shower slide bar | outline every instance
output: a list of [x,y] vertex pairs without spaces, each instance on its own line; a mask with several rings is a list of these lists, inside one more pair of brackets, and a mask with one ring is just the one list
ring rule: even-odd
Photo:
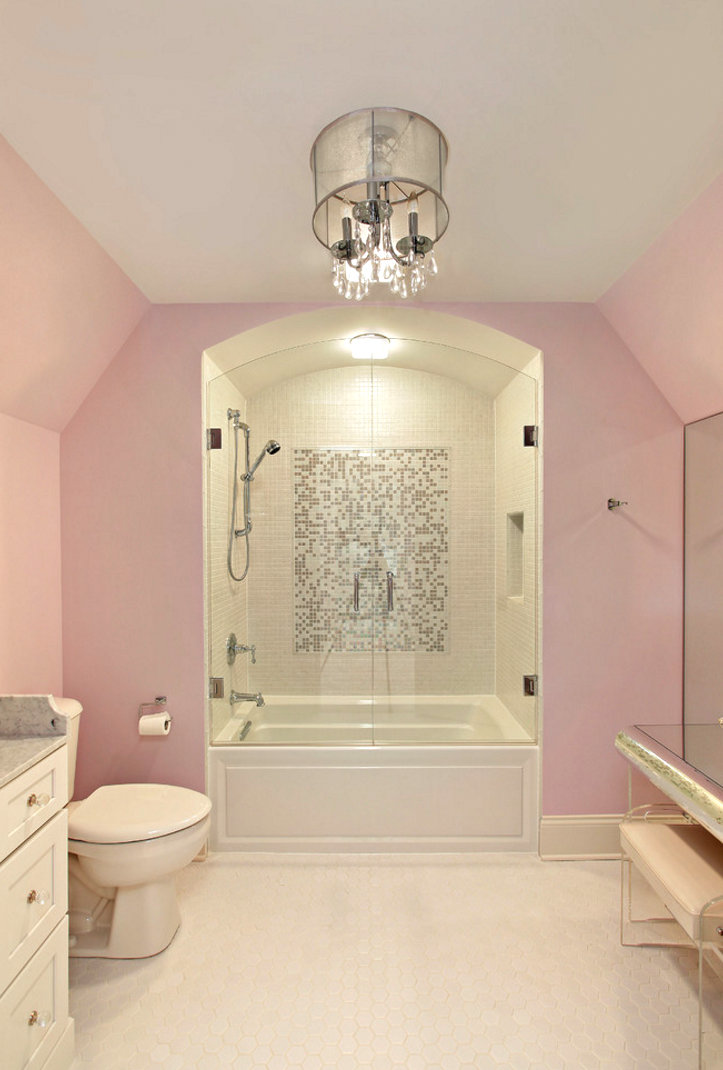
[[[387,612],[392,612],[394,608],[394,572],[390,570],[386,572],[386,576]],[[353,576],[353,611],[358,614],[359,611],[360,573],[356,571]]]

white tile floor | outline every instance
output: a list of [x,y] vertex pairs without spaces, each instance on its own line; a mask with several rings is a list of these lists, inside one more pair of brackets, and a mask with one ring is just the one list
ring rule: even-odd
[[383,856],[259,856],[219,854],[186,868],[179,881],[183,924],[170,948],[156,958],[142,961],[71,960],[71,1012],[76,1018],[77,1056],[74,1070],[145,1070],[158,1066],[170,1070],[294,1070],[395,1070],[559,1070],[692,1070],[696,1065],[695,959],[692,952],[620,947],[618,934],[619,864],[610,862],[544,863],[529,855]]

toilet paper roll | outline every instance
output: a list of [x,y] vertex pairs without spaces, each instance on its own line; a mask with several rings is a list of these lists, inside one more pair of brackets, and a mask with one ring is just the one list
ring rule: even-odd
[[151,714],[140,716],[138,724],[140,736],[164,736],[169,734],[171,725],[171,716],[166,712]]

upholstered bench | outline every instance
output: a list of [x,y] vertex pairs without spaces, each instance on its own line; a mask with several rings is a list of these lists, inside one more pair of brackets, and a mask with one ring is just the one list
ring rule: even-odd
[[[619,827],[623,866],[621,906],[621,941],[628,946],[692,946],[698,949],[699,1067],[723,1067],[723,993],[721,989],[723,970],[723,843],[682,813],[648,807],[629,813]],[[669,913],[663,916],[635,910],[633,900],[634,870],[641,876]]]

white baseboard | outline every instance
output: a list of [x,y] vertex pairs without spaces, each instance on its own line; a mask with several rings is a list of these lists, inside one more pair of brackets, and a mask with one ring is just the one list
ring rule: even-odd
[[577,815],[543,816],[540,823],[539,853],[542,860],[611,859],[620,858],[619,825],[623,815]]

